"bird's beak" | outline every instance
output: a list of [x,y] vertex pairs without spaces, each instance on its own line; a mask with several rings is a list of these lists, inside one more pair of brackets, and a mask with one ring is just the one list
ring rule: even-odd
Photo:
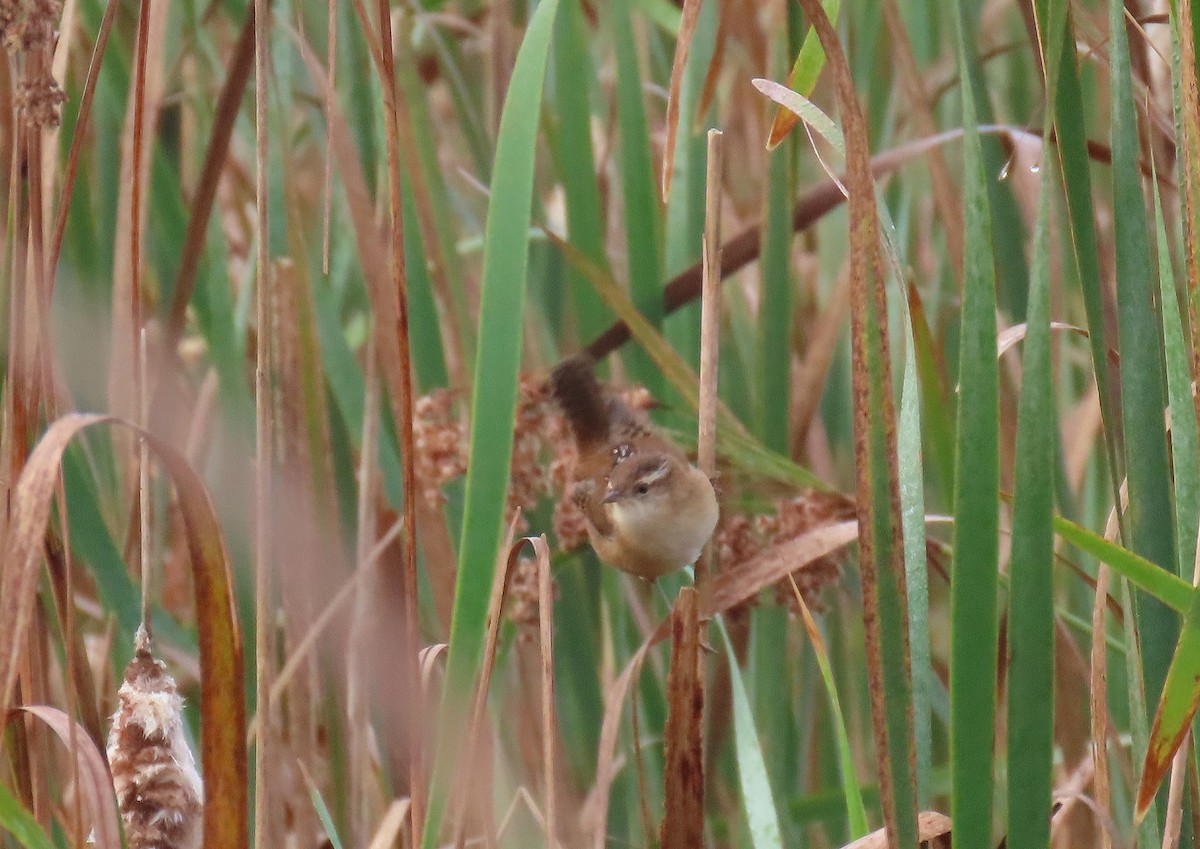
[[621,497],[622,493],[618,490],[614,489],[610,487],[607,491],[601,502],[603,504],[609,504],[618,501]]

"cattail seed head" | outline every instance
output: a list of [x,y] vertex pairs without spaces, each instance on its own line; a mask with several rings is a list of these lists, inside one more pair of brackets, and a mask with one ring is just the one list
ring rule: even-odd
[[129,849],[199,849],[201,844],[203,791],[192,753],[185,738],[182,714],[183,701],[163,662],[152,657],[144,630],[139,629],[137,652],[125,670],[124,680],[118,692],[119,707],[113,718],[107,749],[114,785]]

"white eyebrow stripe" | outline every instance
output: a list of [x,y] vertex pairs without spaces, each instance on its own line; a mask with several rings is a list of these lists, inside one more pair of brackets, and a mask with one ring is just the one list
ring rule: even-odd
[[640,478],[640,483],[650,484],[654,483],[663,478],[667,475],[669,468],[668,463],[664,462],[647,473]]

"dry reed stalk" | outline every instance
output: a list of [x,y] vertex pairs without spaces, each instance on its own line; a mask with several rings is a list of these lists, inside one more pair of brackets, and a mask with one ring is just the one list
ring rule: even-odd
[[[703,273],[699,383],[698,426],[698,467],[712,480],[716,474],[716,438],[718,395],[718,370],[720,327],[721,243],[722,146],[720,130],[710,129],[707,135],[707,165],[702,269]],[[712,545],[707,545],[695,567],[695,581],[700,593],[701,608],[707,608],[711,592],[710,586],[715,559]]]
[[671,663],[667,686],[668,712],[664,733],[664,814],[659,835],[661,849],[692,849],[703,846],[705,781],[703,747],[704,707],[704,679],[700,643],[701,629],[699,595],[696,589],[684,587],[678,594],[671,616],[672,640]]
[[1162,849],[1176,849],[1179,845],[1183,816],[1183,797],[1187,766],[1191,758],[1191,734],[1189,730],[1184,736],[1179,748],[1173,759],[1170,777],[1166,815],[1163,830]]
[[[448,820],[451,824],[451,842],[455,849],[463,849],[466,840],[467,814],[475,793],[473,772],[469,766],[484,729],[487,696],[494,667],[504,603],[512,569],[520,552],[520,546],[514,545],[519,513],[510,520],[504,541],[500,549],[490,594],[485,632],[485,642],[464,735],[465,744],[460,752],[454,776]],[[486,788],[483,805],[490,810],[490,788]]]
[[[1107,707],[1107,673],[1106,616],[1110,577],[1109,567],[1102,561],[1098,567],[1092,616],[1092,636],[1090,652],[1090,678],[1089,682],[1092,756],[1094,765],[1093,792],[1099,806],[1106,811],[1111,808],[1111,799],[1109,765],[1107,753],[1107,730],[1109,722]],[[1117,510],[1110,512],[1106,526],[1105,536],[1111,540],[1117,536]],[[1107,829],[1103,829],[1102,849],[1111,849],[1111,838]]]
[[537,559],[538,581],[540,653],[541,663],[541,705],[543,764],[543,778],[545,789],[545,822],[546,844],[549,849],[558,849],[557,802],[556,797],[558,780],[555,763],[557,732],[554,691],[553,634],[553,598],[551,576],[551,559],[549,547],[544,534],[538,538],[530,537],[526,541],[533,545]]
[[51,292],[53,292],[54,274],[60,256],[70,204],[78,168],[78,160],[88,136],[88,129],[100,67],[105,53],[114,20],[120,4],[115,0],[107,0],[96,38],[88,69],[76,123],[59,192],[59,203],[56,215],[47,258],[47,266],[50,272]]
[[[367,656],[367,641],[373,596],[378,591],[369,578],[356,581],[355,600],[346,657],[347,679],[347,754],[349,778],[350,822],[350,841],[358,846],[370,815],[366,807],[365,788],[369,780],[369,758],[367,737],[369,728],[369,692],[364,661]],[[356,573],[375,578],[376,560],[369,558],[373,543],[372,536],[377,523],[376,502],[376,461],[378,445],[379,391],[375,358],[375,334],[373,330],[368,335],[366,346],[364,408],[358,478],[356,557]]]
[[270,364],[270,305],[269,224],[267,109],[267,75],[269,71],[269,20],[266,0],[254,0],[255,142],[256,278],[257,289],[256,306],[257,337],[255,379],[255,421],[256,425],[254,511],[255,630],[257,717],[259,731],[255,749],[255,800],[254,817],[256,849],[274,845],[271,830],[271,796],[268,775],[268,757],[271,753],[273,729],[273,704],[270,698],[272,603],[271,497],[272,493],[272,428],[268,376]]
[[376,320],[392,323],[382,342],[390,351],[386,353],[384,374],[388,381],[393,417],[400,441],[404,500],[401,545],[403,605],[402,613],[405,644],[401,650],[402,678],[411,697],[408,740],[409,780],[412,831],[415,836],[423,833],[426,802],[423,700],[418,663],[420,644],[416,553],[417,493],[413,423],[413,387],[404,245],[398,120],[399,112],[390,8],[389,0],[379,0],[377,8],[379,18],[381,55],[380,70],[384,102],[389,208],[390,288],[386,300],[388,310],[385,315],[376,315]]
[[[665,121],[666,136],[663,152],[660,184],[661,198],[664,203],[668,201],[673,175],[674,159],[680,119],[680,100],[683,77],[700,13],[702,3],[698,0],[684,0],[681,17],[672,64]],[[710,134],[709,140],[710,148],[712,143]]]

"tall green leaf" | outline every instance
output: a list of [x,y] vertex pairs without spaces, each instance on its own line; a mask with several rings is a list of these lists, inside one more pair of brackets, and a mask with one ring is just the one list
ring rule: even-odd
[[[1128,503],[1126,514],[1129,548],[1161,566],[1174,569],[1176,565],[1173,510],[1163,413],[1166,407],[1162,326],[1155,304],[1158,294],[1151,254],[1139,161],[1141,154],[1133,93],[1124,3],[1110,0],[1112,164],[1119,348],[1121,367],[1121,404],[1124,429]],[[1154,598],[1138,593],[1136,605],[1147,701],[1158,700],[1178,631],[1178,618]]]
[[466,717],[464,707],[482,655],[489,592],[501,541],[510,471],[520,352],[537,132],[545,70],[558,0],[544,0],[533,13],[516,60],[501,118],[485,236],[478,350],[473,391],[466,498],[439,739],[440,769],[436,771],[422,844],[427,849],[436,846],[445,803],[447,757]]
[[[954,502],[955,523],[951,589],[952,640],[950,674],[951,742],[951,817],[955,824],[955,846],[959,849],[990,849],[992,842],[993,741],[996,709],[999,473],[999,400],[996,332],[996,281],[989,201],[972,87],[963,85],[965,243]],[[959,0],[954,17],[957,31],[959,72],[964,79],[970,79],[966,1]]]
[[1050,302],[1048,234],[1050,206],[1050,183],[1043,179],[1034,244],[1017,434],[1012,549],[1010,565],[1008,633],[1008,839],[1014,847],[1049,847],[1054,737],[1054,660],[1053,527],[1056,417],[1053,394],[1050,342]]

